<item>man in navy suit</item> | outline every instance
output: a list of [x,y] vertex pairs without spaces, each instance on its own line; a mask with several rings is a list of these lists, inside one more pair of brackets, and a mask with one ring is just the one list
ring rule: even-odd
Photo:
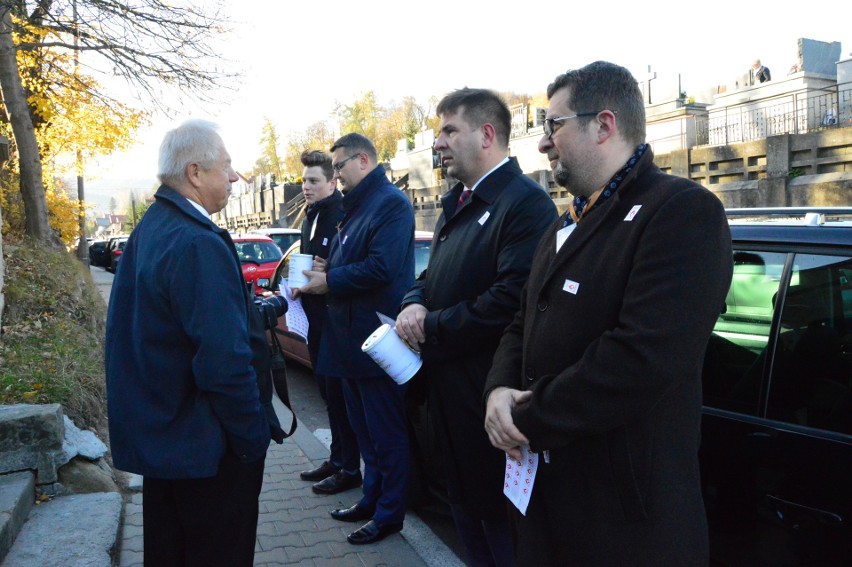
[[327,263],[315,261],[316,271],[308,271],[309,281],[297,294],[326,294],[328,306],[328,318],[321,337],[316,371],[329,378],[342,380],[346,408],[365,464],[362,499],[351,507],[331,511],[332,517],[341,521],[368,521],[346,538],[352,545],[373,543],[401,530],[403,525],[409,474],[408,441],[404,404],[404,387],[396,384],[360,347],[380,324],[376,313],[395,314],[404,295],[413,284],[414,262],[414,217],[412,205],[406,196],[388,180],[383,167],[379,165],[375,146],[363,135],[352,133],[339,138],[331,148],[334,176],[342,188],[344,215],[338,226]]

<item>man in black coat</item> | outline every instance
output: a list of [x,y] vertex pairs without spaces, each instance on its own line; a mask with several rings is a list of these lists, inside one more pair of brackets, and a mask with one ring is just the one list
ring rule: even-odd
[[[317,482],[311,487],[314,492],[320,494],[335,494],[361,485],[360,456],[357,440],[346,413],[341,382],[339,378],[330,378],[316,371],[320,339],[327,308],[325,296],[305,294],[300,300],[309,322],[308,339],[309,354],[320,393],[326,403],[331,435],[331,453],[329,459],[316,468],[300,473],[300,479]],[[301,228],[300,252],[323,260],[328,258],[331,243],[344,214],[341,193],[337,190],[331,155],[320,150],[305,150],[300,157],[303,167],[303,191],[306,202],[306,215]]]
[[491,91],[465,88],[447,95],[436,109],[441,120],[439,136],[434,144],[449,175],[460,181],[442,199],[443,210],[435,229],[428,267],[405,298],[395,327],[402,338],[422,352],[423,368],[416,380],[425,380],[429,392],[427,419],[441,449],[454,520],[471,565],[514,565],[506,499],[502,493],[505,458],[503,452],[491,447],[482,426],[484,411],[481,403],[485,379],[503,330],[519,307],[519,299],[539,238],[557,216],[555,205],[543,189],[524,175],[515,160],[507,157],[511,118],[507,104]]
[[526,445],[538,455],[526,516],[517,516],[519,564],[537,566],[705,566],[709,563],[707,527],[700,486],[698,456],[702,402],[701,373],[706,345],[724,303],[732,272],[731,239],[720,199],[696,183],[662,173],[653,163],[653,154],[645,139],[644,104],[637,83],[626,69],[604,61],[559,76],[548,88],[549,108],[539,149],[548,156],[556,181],[575,195],[566,213],[540,240],[518,315],[504,333],[486,384],[486,428],[493,445],[517,457]]

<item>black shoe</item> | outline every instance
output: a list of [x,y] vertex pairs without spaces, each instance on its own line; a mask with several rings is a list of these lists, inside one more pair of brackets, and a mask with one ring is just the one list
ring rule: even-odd
[[339,521],[354,522],[362,521],[371,519],[374,513],[373,511],[362,508],[356,504],[349,508],[339,509],[332,510],[330,513],[331,517]]
[[340,471],[340,469],[328,461],[324,461],[319,467],[311,470],[300,472],[299,476],[302,480],[309,481],[320,481]]
[[313,485],[312,489],[314,493],[321,494],[331,495],[361,486],[362,482],[362,476],[359,470],[354,476],[341,471],[336,473]]
[[362,545],[377,542],[390,535],[401,531],[403,527],[403,523],[391,524],[379,527],[372,519],[360,528],[347,536],[347,540],[350,544],[357,545]]

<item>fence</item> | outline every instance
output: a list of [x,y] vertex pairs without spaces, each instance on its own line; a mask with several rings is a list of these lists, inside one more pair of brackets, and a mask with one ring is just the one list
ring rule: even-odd
[[834,128],[852,125],[852,83],[843,83],[817,92],[811,91],[785,94],[753,104],[732,106],[712,111],[710,117],[706,122],[698,121],[697,126],[696,145],[720,146],[764,139],[771,136],[786,134],[804,134]]

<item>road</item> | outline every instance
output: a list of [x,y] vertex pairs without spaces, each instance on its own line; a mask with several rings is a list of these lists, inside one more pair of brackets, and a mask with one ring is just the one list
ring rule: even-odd
[[[320,396],[311,370],[295,362],[288,361],[287,372],[289,394],[294,411],[302,425],[306,426],[317,438],[327,446],[330,442],[330,432],[325,405]],[[464,552],[453,525],[447,508],[438,501],[425,504],[416,510],[417,515],[436,536],[458,557],[463,557]],[[94,283],[106,302],[108,302],[114,275],[100,267],[89,267]]]

